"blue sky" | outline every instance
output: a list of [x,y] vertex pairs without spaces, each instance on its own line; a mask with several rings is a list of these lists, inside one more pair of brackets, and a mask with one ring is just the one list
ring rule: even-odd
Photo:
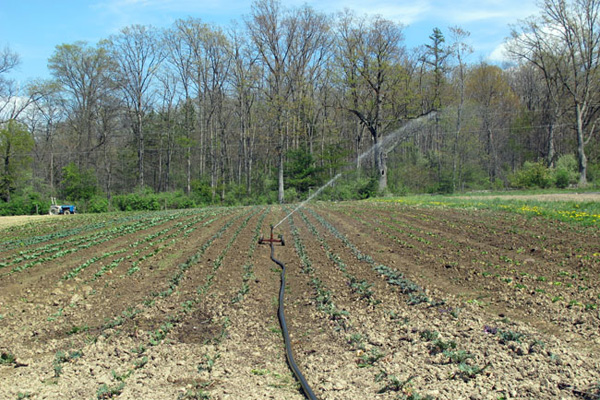
[[[48,78],[47,61],[57,45],[83,40],[93,44],[117,32],[123,27],[134,24],[152,25],[156,27],[169,27],[177,18],[198,17],[206,22],[228,27],[233,20],[241,23],[250,12],[252,0],[0,0],[0,48],[8,46],[21,56],[21,65],[8,76],[22,82],[37,78]],[[305,4],[325,13],[333,13],[348,8],[359,14],[378,14],[405,25],[405,44],[411,48],[427,43],[432,30],[437,26],[447,35],[449,26],[459,26],[471,33],[470,42],[475,51],[469,60],[473,62],[487,60],[498,61],[498,48],[510,31],[509,25],[539,12],[534,0],[305,0],[285,0],[281,3],[287,7],[296,7]]]

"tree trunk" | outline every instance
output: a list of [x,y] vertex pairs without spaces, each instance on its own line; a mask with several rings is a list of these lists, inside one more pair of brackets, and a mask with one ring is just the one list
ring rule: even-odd
[[360,157],[361,153],[361,145],[363,129],[362,123],[359,121],[357,121],[356,126],[356,134],[355,138],[356,150],[356,168],[359,173],[360,173],[361,161]]
[[278,179],[278,203],[283,204],[285,199],[284,198],[284,165],[283,146],[282,145],[279,152],[279,156]]
[[186,149],[186,194],[190,195],[191,191],[191,148],[189,145]]
[[490,182],[495,182],[497,175],[497,160],[494,140],[495,142],[494,135],[492,130],[488,125],[487,130],[488,152],[489,164],[488,169],[490,177]]
[[11,186],[10,167],[10,153],[11,149],[10,142],[7,143],[6,153],[4,157],[4,174],[3,179],[5,180],[4,184],[5,188],[5,192],[2,197],[8,204],[11,200],[10,188]]
[[453,162],[452,163],[452,190],[454,194],[457,188],[457,179],[458,157],[458,144],[460,136],[462,125],[462,109],[464,102],[463,100],[464,96],[461,90],[461,99],[457,110],[457,114],[456,131],[455,131],[452,155]]
[[547,164],[549,168],[554,168],[555,164],[555,145],[554,140],[554,125],[552,122],[548,127],[548,145]]
[[577,148],[578,154],[579,180],[579,186],[584,188],[587,184],[587,158],[585,152],[584,127],[583,129],[583,114],[582,107],[579,103],[576,107],[577,129]]
[[381,144],[381,134],[382,128],[380,119],[383,114],[383,97],[379,88],[376,92],[377,110],[377,117],[374,124],[374,130],[371,131],[374,139],[375,151],[375,165],[378,175],[378,193],[384,193],[387,189],[387,154]]
[[381,144],[378,140],[377,135],[373,136],[375,141],[374,148],[375,168],[378,175],[378,192],[381,193],[385,192],[387,189],[387,161],[386,163],[387,156],[384,148],[382,148]]

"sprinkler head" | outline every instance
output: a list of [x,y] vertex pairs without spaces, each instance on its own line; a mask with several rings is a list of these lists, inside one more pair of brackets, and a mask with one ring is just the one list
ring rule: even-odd
[[261,233],[261,237],[259,239],[258,243],[260,244],[269,243],[271,244],[276,243],[280,243],[281,245],[285,245],[284,238],[283,240],[283,235],[279,234],[279,239],[275,239],[274,236],[273,229],[274,231],[274,226],[272,225],[269,227],[271,228],[270,237],[269,239],[265,239],[263,235]]

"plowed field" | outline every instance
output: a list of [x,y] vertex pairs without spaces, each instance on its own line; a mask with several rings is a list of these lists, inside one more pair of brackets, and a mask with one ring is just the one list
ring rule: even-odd
[[[600,399],[600,240],[598,227],[585,227],[511,213],[403,205],[398,203],[350,202],[346,203],[316,203],[299,210],[274,230],[285,237],[285,246],[275,246],[276,257],[287,265],[285,311],[296,360],[318,399]],[[256,242],[293,209],[274,207],[216,208],[154,213],[58,216],[0,229],[0,399],[300,399],[305,398],[288,366],[277,314],[280,268],[270,260],[270,248]]]

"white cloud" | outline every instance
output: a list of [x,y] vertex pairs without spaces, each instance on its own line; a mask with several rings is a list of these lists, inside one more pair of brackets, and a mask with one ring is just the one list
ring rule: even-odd
[[325,2],[313,1],[312,7],[323,10],[325,6],[328,12],[342,11],[346,8],[355,11],[357,15],[380,15],[387,19],[409,24],[424,18],[433,9],[430,1],[371,1],[367,2],[354,0],[355,1],[335,1]]
[[494,49],[492,51],[487,58],[488,61],[495,63],[499,63],[510,62],[511,60],[507,53],[506,44],[507,43],[503,42]]
[[434,10],[437,17],[447,19],[459,24],[489,21],[493,20],[497,22],[515,22],[536,13],[537,8],[534,0],[508,0],[510,1],[484,0],[475,1],[469,0],[463,0],[458,4],[451,2],[445,2],[436,6]]

